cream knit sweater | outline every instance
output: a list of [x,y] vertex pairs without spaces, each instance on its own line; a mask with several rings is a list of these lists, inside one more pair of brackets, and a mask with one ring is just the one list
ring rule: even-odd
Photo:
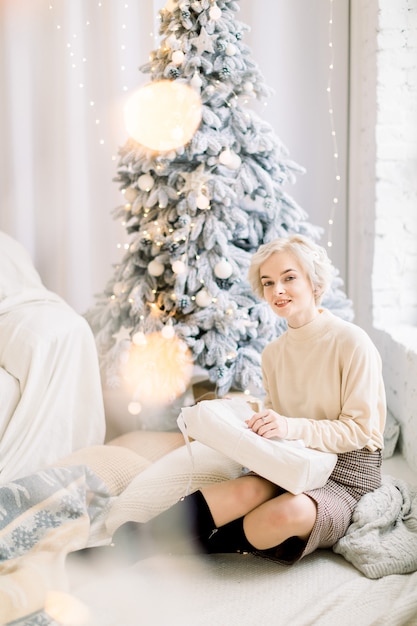
[[386,416],[386,402],[380,355],[368,335],[356,325],[338,318],[326,309],[319,309],[319,315],[310,323],[297,329],[290,328],[265,348],[262,357],[262,364],[265,392],[265,407],[273,409],[288,419],[288,439],[302,439],[307,447],[337,453],[341,453],[365,447],[372,451],[383,448],[383,433]]

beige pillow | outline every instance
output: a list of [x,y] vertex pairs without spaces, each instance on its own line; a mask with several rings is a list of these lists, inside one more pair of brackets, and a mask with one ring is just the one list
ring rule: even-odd
[[116,496],[123,492],[134,478],[151,464],[148,460],[142,457],[131,450],[118,446],[97,445],[85,448],[79,450],[53,464],[59,467],[65,466],[82,465],[87,465],[106,485],[111,495]]
[[190,445],[192,453],[192,463],[187,446],[183,446],[168,454],[153,464],[135,478],[121,495],[114,502],[110,510],[106,523],[107,531],[112,535],[120,525],[128,521],[145,522],[170,507],[188,492],[192,492],[207,485],[238,477],[242,472],[242,465],[226,457],[222,454],[194,440]]
[[135,477],[157,460],[179,447],[184,445],[184,439],[181,433],[169,432],[134,431],[118,437],[105,445],[100,445],[83,448],[58,461],[55,465],[59,466],[78,465],[86,465],[100,477],[108,488],[111,495],[120,495]]
[[160,431],[156,432],[152,431],[139,430],[124,434],[108,442],[106,445],[121,446],[129,449],[133,451],[137,454],[151,462],[153,462],[179,447],[184,445],[184,438],[180,432],[164,432]]

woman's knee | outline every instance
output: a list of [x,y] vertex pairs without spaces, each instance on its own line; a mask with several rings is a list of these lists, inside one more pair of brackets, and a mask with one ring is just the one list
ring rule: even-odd
[[315,522],[317,514],[317,508],[315,502],[310,498],[304,494],[294,495],[288,493],[271,501],[268,510],[271,526],[285,526],[294,529],[294,535],[303,535],[310,532]]
[[233,496],[237,502],[241,504],[246,511],[249,511],[274,497],[277,491],[277,487],[267,480],[256,476],[245,476],[233,481]]
[[277,494],[277,487],[268,481],[262,478],[254,476],[245,476],[240,478],[209,485],[201,489],[217,526],[223,525],[237,518],[245,515],[263,503],[272,498]]

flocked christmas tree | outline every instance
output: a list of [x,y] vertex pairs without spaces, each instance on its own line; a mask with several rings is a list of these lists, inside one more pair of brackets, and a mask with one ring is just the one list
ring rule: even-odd
[[[262,393],[260,358],[264,346],[285,329],[285,323],[272,313],[267,305],[254,296],[247,281],[247,272],[251,256],[261,244],[290,233],[301,233],[318,240],[319,229],[307,222],[307,215],[283,189],[301,169],[290,160],[286,149],[277,138],[272,127],[258,116],[250,105],[254,98],[265,100],[269,92],[243,38],[248,28],[235,19],[239,6],[236,0],[170,0],[160,14],[160,47],[152,52],[142,71],[151,75],[150,85],[162,79],[189,86],[201,97],[202,117],[196,133],[184,147],[156,152],[130,138],[121,149],[117,175],[125,201],[116,211],[116,217],[122,219],[129,236],[129,247],[95,306],[87,315],[96,337],[105,386],[127,385],[131,391],[131,413],[155,400],[169,405],[186,390],[194,366],[202,368],[221,396],[233,389]],[[336,275],[323,305],[342,317],[352,318],[351,305],[342,290],[340,278]]]

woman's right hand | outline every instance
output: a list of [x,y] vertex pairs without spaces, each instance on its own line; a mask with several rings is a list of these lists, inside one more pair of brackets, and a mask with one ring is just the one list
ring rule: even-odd
[[276,437],[281,439],[285,439],[288,433],[287,418],[283,416],[271,409],[265,409],[265,410],[255,413],[246,421],[247,426],[255,433],[268,439]]

